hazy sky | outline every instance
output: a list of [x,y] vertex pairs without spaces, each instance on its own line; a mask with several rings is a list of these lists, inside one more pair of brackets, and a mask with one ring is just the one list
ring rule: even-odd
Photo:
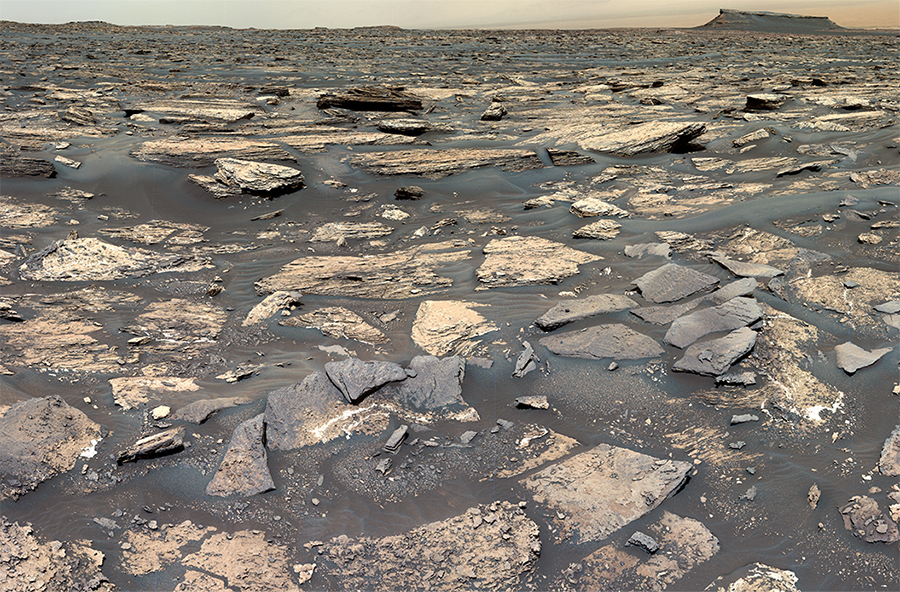
[[552,28],[663,27],[687,27],[700,25],[716,17],[719,8],[781,12],[829,17],[838,24],[847,27],[900,28],[900,2],[896,0],[0,0],[0,20],[40,23],[62,23],[72,21],[99,20],[122,25],[222,25],[238,28],[309,28],[320,26],[333,28],[378,25],[394,25],[406,28],[479,28],[529,27]]

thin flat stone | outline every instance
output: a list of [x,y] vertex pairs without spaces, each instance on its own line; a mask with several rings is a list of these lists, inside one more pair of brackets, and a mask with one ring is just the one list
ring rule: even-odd
[[594,359],[612,358],[616,360],[631,360],[661,356],[665,351],[656,341],[621,324],[609,324],[591,327],[575,331],[564,332],[542,338],[539,343],[558,355],[581,358]]
[[730,333],[724,337],[694,344],[689,347],[682,358],[674,363],[673,369],[677,371],[690,372],[706,376],[717,376],[725,373],[734,362],[749,352],[755,344],[757,336],[756,332],[745,326]]
[[664,337],[665,343],[682,349],[704,336],[715,332],[730,331],[753,323],[762,318],[762,310],[754,299],[743,297],[736,297],[720,305],[704,309],[679,318],[674,321]]
[[380,361],[365,362],[355,358],[351,358],[338,362],[330,362],[325,364],[325,371],[328,377],[341,392],[348,402],[355,403],[371,392],[390,382],[401,381],[407,377],[406,371],[398,365],[390,362]]
[[743,262],[731,259],[721,255],[714,255],[709,258],[729,271],[733,274],[740,277],[757,277],[770,278],[783,275],[784,271],[769,265]]
[[708,290],[717,284],[719,280],[713,276],[685,267],[673,263],[669,263],[657,269],[647,273],[633,282],[640,289],[644,298],[654,303],[668,303],[676,301],[701,291]]
[[601,294],[587,297],[583,299],[563,300],[545,313],[535,321],[535,325],[545,331],[550,331],[572,322],[586,318],[603,314],[619,312],[638,306],[636,302],[624,295]]
[[849,374],[854,374],[857,370],[873,365],[882,357],[893,350],[893,348],[882,348],[868,351],[855,345],[851,342],[846,342],[835,347],[837,366]]

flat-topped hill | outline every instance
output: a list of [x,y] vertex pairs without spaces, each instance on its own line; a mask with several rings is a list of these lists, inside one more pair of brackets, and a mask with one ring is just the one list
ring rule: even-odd
[[719,14],[715,19],[697,28],[704,29],[711,29],[789,33],[814,33],[847,31],[842,27],[838,26],[827,17],[797,15],[768,12],[750,12],[727,9],[721,9]]

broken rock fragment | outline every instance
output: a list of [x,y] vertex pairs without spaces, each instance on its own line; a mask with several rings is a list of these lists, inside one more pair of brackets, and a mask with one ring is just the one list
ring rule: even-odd
[[599,315],[624,311],[636,306],[636,302],[624,295],[603,294],[586,297],[582,299],[566,300],[562,301],[535,320],[535,325],[545,331],[551,331],[572,322]]
[[757,263],[751,263],[739,261],[726,257],[719,253],[710,256],[711,260],[717,263],[738,277],[751,278],[759,277],[766,278],[770,278],[783,275],[784,271],[773,266]]
[[301,293],[294,291],[275,291],[258,304],[253,307],[242,323],[244,327],[253,325],[264,321],[279,312],[300,304]]
[[886,440],[883,446],[879,462],[879,468],[881,473],[888,476],[900,476],[900,425],[898,425]]
[[279,322],[279,325],[319,329],[326,336],[338,339],[349,339],[369,344],[379,344],[389,341],[388,337],[382,332],[368,323],[359,315],[343,307],[327,307],[285,319]]
[[867,496],[853,496],[848,503],[839,509],[846,529],[862,540],[871,543],[877,542],[892,543],[900,541],[900,532],[897,525],[888,512],[883,512],[875,500]]
[[207,495],[223,497],[234,495],[248,496],[272,490],[275,486],[267,465],[267,456],[264,444],[265,431],[264,414],[261,414],[238,425],[235,429],[223,459],[215,475],[206,488]]
[[225,397],[227,398],[207,399],[203,399],[195,401],[177,410],[172,416],[172,420],[178,420],[185,421],[199,425],[203,423],[219,410],[226,409],[241,405],[245,405],[253,402],[253,399],[248,397]]
[[893,350],[893,348],[881,348],[870,351],[864,349],[857,346],[851,342],[846,342],[835,347],[837,366],[842,369],[848,374],[853,374],[858,370],[873,365],[882,357]]
[[599,133],[591,137],[582,138],[579,143],[583,149],[599,152],[606,152],[628,157],[644,153],[668,152],[685,145],[705,132],[706,128],[705,124],[697,122],[648,122],[605,133]]
[[686,351],[683,357],[674,363],[673,369],[677,371],[690,372],[706,376],[717,376],[725,373],[733,363],[748,353],[753,347],[756,341],[757,333],[745,326],[721,338],[693,344]]
[[329,379],[325,373],[318,372],[306,376],[302,382],[278,389],[268,394],[265,415],[267,447],[279,450],[290,450],[331,440],[339,434],[341,425],[331,420],[353,409],[345,400],[341,392]]
[[582,251],[539,237],[512,236],[506,238],[492,240],[482,249],[486,256],[483,264],[477,269],[476,274],[482,285],[480,289],[541,284],[557,284],[563,279],[578,274],[578,265],[598,261],[601,257]]
[[752,298],[736,297],[720,305],[704,309],[678,318],[674,321],[664,337],[666,343],[682,349],[704,336],[715,332],[729,331],[752,324],[762,318],[762,311],[756,301]]
[[316,104],[319,109],[342,108],[357,111],[405,111],[414,112],[422,109],[422,99],[406,91],[401,87],[373,86],[362,86],[332,93],[327,93],[320,96]]
[[539,343],[555,354],[570,357],[593,359],[611,358],[615,360],[631,360],[661,356],[664,352],[663,348],[653,339],[622,324],[606,324],[557,334],[541,338]]
[[669,263],[647,273],[634,281],[645,299],[658,304],[674,302],[698,292],[708,290],[715,286],[719,280],[713,276],[673,263]]
[[391,397],[406,407],[431,411],[442,409],[450,411],[458,411],[468,407],[462,396],[462,383],[465,375],[466,361],[462,356],[449,356],[443,359],[432,356],[416,356],[410,361],[408,375],[413,373],[396,386]]
[[156,434],[139,439],[135,444],[119,454],[117,458],[118,464],[135,461],[139,459],[153,458],[181,451],[184,447],[184,427],[177,427]]
[[519,172],[543,167],[543,163],[533,150],[500,149],[450,148],[442,150],[414,150],[364,153],[359,155],[350,160],[353,165],[361,167],[369,173],[390,176],[398,175],[409,176],[420,176],[431,179],[437,179],[474,169],[493,166],[511,172]]
[[801,592],[796,585],[798,578],[794,572],[769,566],[761,563],[754,563],[726,576],[721,576],[704,588],[704,592],[754,592],[758,591],[773,592]]
[[237,188],[247,193],[262,195],[270,195],[288,192],[303,187],[303,174],[298,170],[287,166],[230,158],[221,158],[214,161],[218,169],[214,176],[217,180],[228,187]]
[[462,301],[438,301],[426,300],[421,303],[416,314],[411,333],[412,340],[425,351],[436,356],[455,354],[467,356],[472,355],[478,348],[480,341],[475,339],[498,328],[474,309],[486,306]]
[[622,225],[617,222],[610,220],[600,220],[577,229],[573,231],[573,238],[601,240],[610,240],[618,236],[620,230]]
[[356,358],[349,358],[339,362],[330,362],[325,364],[325,371],[328,377],[341,392],[347,401],[351,403],[356,403],[368,394],[390,382],[402,381],[407,378],[407,371],[395,363],[380,361],[365,362]]

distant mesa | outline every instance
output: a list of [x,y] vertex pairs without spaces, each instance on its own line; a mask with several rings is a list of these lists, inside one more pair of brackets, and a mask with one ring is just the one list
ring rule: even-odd
[[719,15],[709,22],[696,28],[701,29],[715,29],[733,31],[748,31],[786,33],[817,33],[846,31],[846,29],[837,25],[827,17],[797,15],[768,12],[750,12],[727,9],[720,9]]

